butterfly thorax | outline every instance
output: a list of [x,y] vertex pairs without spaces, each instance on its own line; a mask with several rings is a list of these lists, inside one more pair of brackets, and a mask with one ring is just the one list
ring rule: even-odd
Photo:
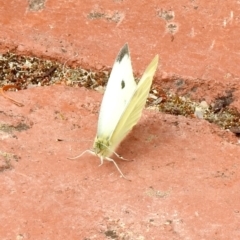
[[111,144],[109,140],[109,139],[101,137],[96,136],[93,147],[93,151],[96,152],[94,153],[100,157],[109,157],[107,156],[111,155],[111,150],[110,148]]

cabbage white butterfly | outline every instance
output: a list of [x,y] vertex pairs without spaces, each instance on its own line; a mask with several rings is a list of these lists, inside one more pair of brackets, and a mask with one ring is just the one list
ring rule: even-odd
[[122,159],[126,160],[118,155],[115,150],[120,143],[126,136],[138,121],[140,117],[148,96],[152,82],[152,80],[158,64],[158,55],[156,55],[146,69],[138,84],[135,82],[132,70],[131,61],[128,46],[128,44],[125,44],[120,51],[115,61],[109,78],[100,109],[100,111],[97,129],[97,134],[95,138],[92,150],[85,150],[82,154],[70,159],[75,159],[83,155],[84,153],[89,152],[100,157],[100,167],[103,163],[104,158],[105,159],[114,163],[122,177],[126,178],[114,160],[109,157],[113,154]]

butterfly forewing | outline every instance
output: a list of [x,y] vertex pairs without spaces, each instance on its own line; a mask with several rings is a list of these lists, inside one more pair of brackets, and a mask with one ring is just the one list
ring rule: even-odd
[[129,45],[125,44],[119,53],[114,63],[112,71],[109,78],[102,102],[99,115],[97,135],[99,137],[106,138],[110,138],[116,127],[122,115],[133,95],[136,90],[137,85],[136,84],[133,75],[130,56],[128,46]]
[[158,64],[158,55],[156,55],[146,69],[142,77],[137,86],[136,90],[124,112],[123,112],[121,117],[119,120],[110,140],[111,144],[112,144],[111,149],[114,150],[117,146],[126,136],[133,127],[138,121],[140,117],[148,96],[152,82],[152,80]]

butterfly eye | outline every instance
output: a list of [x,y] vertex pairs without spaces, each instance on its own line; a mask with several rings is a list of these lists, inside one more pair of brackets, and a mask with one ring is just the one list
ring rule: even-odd
[[123,89],[125,87],[125,83],[123,79],[121,82],[121,88]]

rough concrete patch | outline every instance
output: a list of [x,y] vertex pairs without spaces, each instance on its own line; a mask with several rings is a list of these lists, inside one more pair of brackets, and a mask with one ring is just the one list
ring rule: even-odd
[[104,232],[104,233],[108,240],[109,239],[125,240],[129,239],[140,240],[145,240],[145,237],[140,233],[136,231],[132,228],[131,227],[127,228],[126,226],[127,224],[123,221],[120,219],[112,219],[111,217],[107,217],[109,218],[106,218],[107,222],[105,227],[107,228]]
[[124,14],[118,11],[109,11],[111,10],[104,11],[100,9],[95,9],[97,10],[92,10],[87,16],[87,18],[93,20],[100,19],[104,19],[110,22],[118,23],[122,21],[124,17]]
[[0,151],[0,172],[4,172],[3,171],[12,169],[13,167],[11,161],[12,163],[12,160],[18,161],[18,157],[15,155],[14,154]]
[[45,5],[45,1],[47,0],[30,0],[28,1],[29,5],[29,10],[32,11],[39,11],[43,9],[44,9]]
[[163,19],[167,22],[172,21],[174,19],[175,15],[174,11],[170,10],[166,10],[162,9],[158,11],[157,14],[159,17]]
[[24,123],[20,123],[15,126],[6,124],[1,124],[0,127],[0,131],[2,131],[8,133],[12,133],[13,131],[17,131],[21,132],[22,131],[27,130],[31,127]]
[[172,23],[168,23],[166,26],[167,32],[172,33],[170,34],[174,34],[178,31],[179,27],[177,23],[171,22]]
[[2,172],[6,170],[11,169],[11,165],[10,161],[9,161],[5,159],[0,159],[0,172]]

